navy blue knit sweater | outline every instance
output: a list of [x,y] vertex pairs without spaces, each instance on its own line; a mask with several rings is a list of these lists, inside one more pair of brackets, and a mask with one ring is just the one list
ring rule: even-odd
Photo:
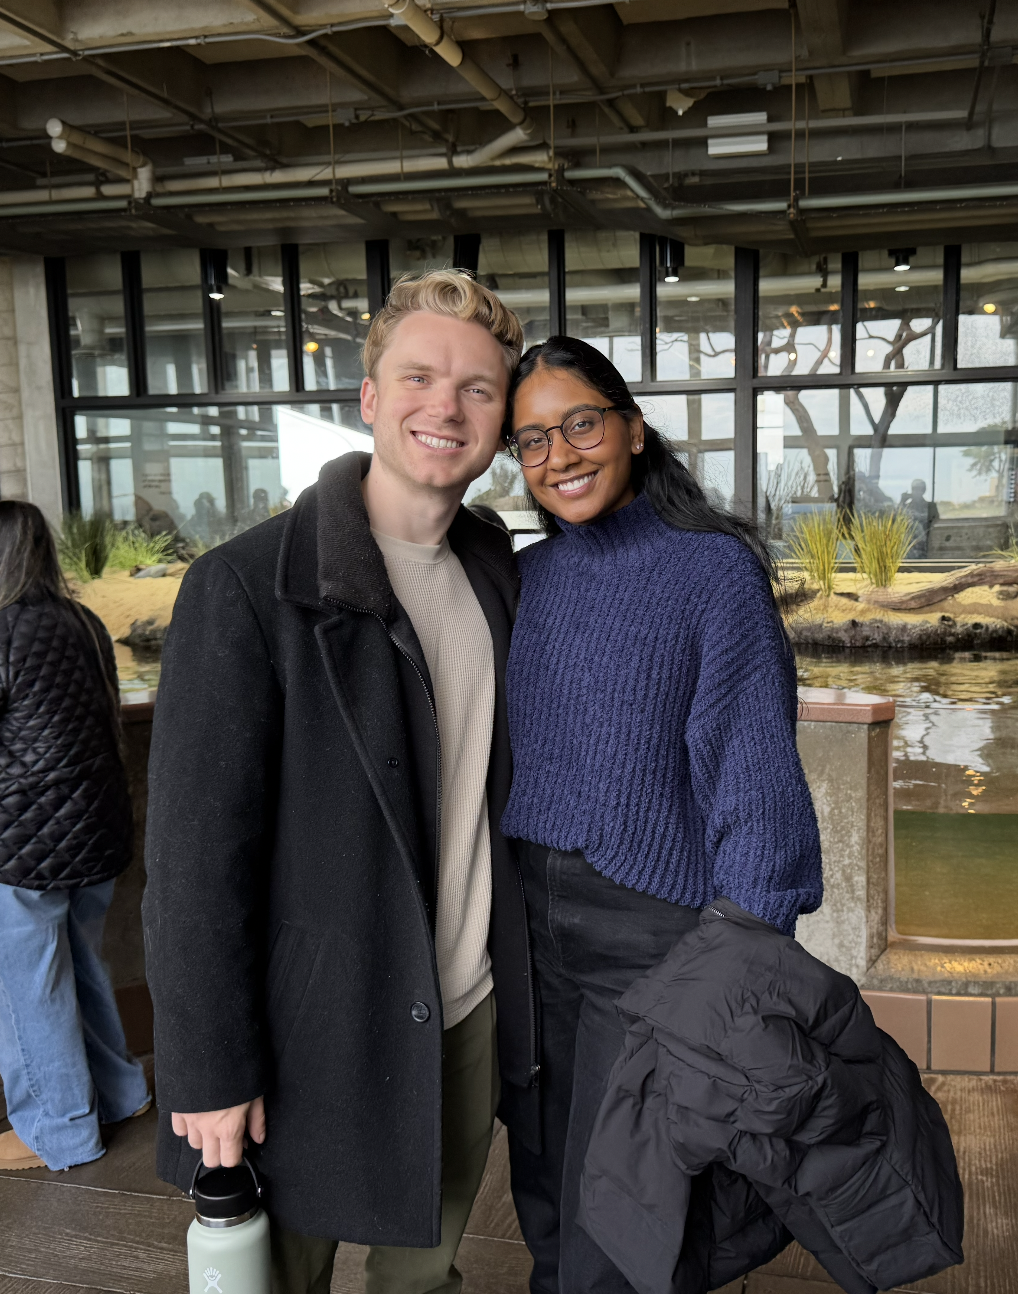
[[822,899],[821,857],[816,817],[796,749],[796,684],[793,654],[781,631],[764,573],[754,555],[732,536],[678,530],[661,521],[643,494],[627,507],[586,526],[562,524],[563,533],[520,552],[522,595],[509,658],[507,688],[515,778],[501,825],[505,834],[561,850],[581,850],[594,868],[617,883],[680,904],[700,907],[720,894],[791,934],[798,914],[815,910]]

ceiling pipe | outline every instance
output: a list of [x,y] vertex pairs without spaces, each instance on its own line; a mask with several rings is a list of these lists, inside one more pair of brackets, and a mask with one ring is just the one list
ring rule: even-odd
[[445,33],[440,25],[413,0],[386,0],[386,6],[393,15],[399,18],[431,49],[452,67],[490,103],[527,137],[534,133],[536,124],[523,107],[502,89],[462,48],[453,38]]
[[93,135],[71,126],[56,116],[47,120],[46,129],[53,153],[81,161],[88,165],[114,174],[131,182],[134,196],[141,199],[152,192],[154,184],[154,167],[152,162],[136,149],[129,150],[101,137]]
[[[672,203],[644,176],[626,166],[566,168],[564,178],[569,181],[586,181],[602,179],[614,179],[624,184],[661,220],[670,221],[687,217],[734,214],[785,214],[789,206],[784,199],[730,200],[712,204]],[[1018,197],[1018,183],[951,186],[913,190],[903,189],[879,192],[848,194],[814,195],[798,199],[800,211],[816,211],[888,206],[902,206],[938,202],[961,202]]]
[[[263,201],[318,200],[330,197],[333,187],[325,181],[327,169],[319,166],[246,174],[254,177],[274,176],[292,181],[288,184],[257,179],[257,187],[237,188],[226,183],[243,173],[223,177],[224,188],[220,191],[214,177],[198,177],[179,192],[155,192],[147,200],[153,207],[214,205]],[[784,201],[730,202],[707,205],[667,203],[649,186],[653,183],[625,166],[596,168],[566,168],[563,177],[568,181],[613,179],[623,183],[662,221],[744,214],[785,214]],[[1017,183],[851,194],[838,194],[799,200],[801,206],[818,211],[903,206],[929,202],[960,203],[1018,197]],[[39,201],[37,190],[0,192],[0,217],[127,210],[129,195],[125,184],[104,185],[98,199],[92,186],[75,186],[61,199]],[[428,191],[493,188],[543,183],[536,174],[521,171],[464,176],[448,175],[422,179],[381,178],[348,184],[350,195],[396,195]],[[391,160],[337,167],[337,179],[343,171],[363,177],[380,172],[367,167],[383,168],[391,177],[396,168]],[[508,156],[505,160],[542,167],[547,154],[540,150],[529,150]],[[199,180],[211,180],[210,191],[200,186]],[[299,172],[303,182],[294,184],[292,172]]]

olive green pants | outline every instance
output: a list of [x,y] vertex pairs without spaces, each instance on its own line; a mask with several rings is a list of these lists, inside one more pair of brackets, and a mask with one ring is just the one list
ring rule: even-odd
[[[499,1093],[493,994],[489,994],[462,1022],[445,1031],[443,1051],[443,1152],[441,1242],[436,1248],[371,1247],[365,1262],[365,1294],[459,1294],[463,1280],[453,1262],[485,1169]],[[338,1242],[304,1235],[273,1225],[271,1233],[272,1257],[272,1294],[329,1294]]]

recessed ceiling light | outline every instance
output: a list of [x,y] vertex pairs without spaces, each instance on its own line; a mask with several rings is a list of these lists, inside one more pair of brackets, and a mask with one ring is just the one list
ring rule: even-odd
[[701,298],[697,295],[691,295],[686,298],[690,302],[698,302]]
[[218,301],[224,299],[225,294],[221,291],[210,291],[208,295],[210,299]]
[[983,309],[987,314],[991,314],[995,313],[997,308],[995,304],[991,302],[988,302],[983,305]]
[[361,320],[366,321],[370,320],[371,317],[370,312],[365,311],[360,315]]
[[894,290],[897,292],[907,292],[909,289],[909,285],[905,284],[897,285]]
[[678,274],[673,273],[669,273],[664,276],[664,282],[669,283],[675,283],[679,281],[679,277]]
[[797,354],[794,350],[789,353],[789,359],[793,361],[797,360]]
[[305,343],[304,348],[305,352],[312,354],[318,351],[319,347],[319,343],[314,340],[310,340]]
[[869,349],[866,353],[867,357],[873,357],[875,353],[873,349]]
[[270,311],[271,316],[277,317],[281,317],[284,315],[284,311],[280,309],[274,309]]

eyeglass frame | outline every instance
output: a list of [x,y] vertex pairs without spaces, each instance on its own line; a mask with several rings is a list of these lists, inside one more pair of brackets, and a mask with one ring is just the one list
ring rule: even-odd
[[582,406],[572,412],[564,422],[583,412],[592,411],[598,412],[602,421],[602,435],[595,444],[582,448],[573,444],[563,431],[564,423],[541,429],[533,428],[529,430],[540,430],[547,438],[547,453],[538,463],[524,464],[514,451],[515,437],[518,433],[514,433],[506,438],[506,444],[513,458],[523,468],[531,468],[543,465],[550,456],[553,441],[552,432],[559,431],[566,443],[582,452],[596,448],[603,442],[606,431],[605,414],[610,411],[619,411],[617,406]]

